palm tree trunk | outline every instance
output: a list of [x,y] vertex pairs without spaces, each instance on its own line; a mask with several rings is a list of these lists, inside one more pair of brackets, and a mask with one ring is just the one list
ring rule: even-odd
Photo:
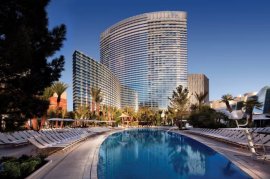
[[63,121],[62,119],[60,126],[60,128],[63,128]]
[[100,104],[99,103],[95,104],[97,105],[97,116],[99,116],[100,108]]
[[38,122],[36,117],[35,117],[30,120],[32,120],[33,130],[37,131],[38,129]]
[[[56,114],[57,112],[57,117],[59,117],[59,112],[60,112],[59,108],[60,104],[60,102],[57,98],[57,107],[56,112],[57,110]],[[55,127],[58,128],[58,121],[56,121],[56,123]]]
[[25,122],[25,126],[29,131],[31,128],[31,119],[28,119],[26,123]]
[[43,115],[40,123],[40,129],[42,129],[45,123],[46,119],[46,115]]
[[95,103],[92,99],[92,103],[91,108],[92,108],[91,110],[93,113],[95,108],[93,107],[95,107]]
[[252,127],[253,117],[252,115],[253,111],[251,111],[251,112],[248,116],[248,125],[246,126],[251,127]]
[[231,114],[232,110],[232,109],[229,103],[229,102],[226,101],[226,105],[227,109]]

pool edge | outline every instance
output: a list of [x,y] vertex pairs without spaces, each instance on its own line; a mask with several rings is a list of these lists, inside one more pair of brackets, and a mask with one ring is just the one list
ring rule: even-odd
[[[210,145],[207,143],[203,142],[203,139],[198,139],[199,136],[196,137],[183,132],[178,130],[177,131],[173,130],[169,131],[192,139],[210,148],[216,152],[223,156],[230,161],[248,175],[252,178],[258,179],[262,179],[264,178],[259,176],[248,167],[236,160],[234,158],[227,154],[223,152],[214,146]],[[146,129],[156,129],[165,131],[169,130],[167,128],[157,127],[150,127],[148,128],[126,128],[122,130],[114,131],[106,134],[102,140],[96,147],[96,149],[91,166],[90,175],[91,173],[90,178],[93,179],[98,179],[97,173],[98,173],[97,169],[98,163],[99,151],[100,147],[105,140],[111,135],[115,133],[122,132],[126,130]]]

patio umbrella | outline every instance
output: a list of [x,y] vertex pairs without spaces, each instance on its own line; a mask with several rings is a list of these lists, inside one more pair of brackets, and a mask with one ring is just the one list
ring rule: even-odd
[[127,115],[122,113],[119,117],[120,118],[124,118],[131,117]]
[[56,118],[51,118],[47,120],[50,121],[62,121],[66,122],[69,121],[67,122],[74,121],[74,119],[70,119]]

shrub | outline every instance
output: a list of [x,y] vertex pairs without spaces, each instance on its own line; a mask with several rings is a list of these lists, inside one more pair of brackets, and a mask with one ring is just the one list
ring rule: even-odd
[[40,167],[44,164],[46,163],[45,160],[46,156],[44,155],[35,156],[35,157],[23,155],[21,157],[17,159],[13,157],[2,157],[0,160],[0,178],[7,178],[18,179],[27,177],[27,176]]
[[21,163],[21,166],[20,167],[22,175],[26,175],[32,173],[37,167],[40,163],[40,161],[34,160],[29,160],[31,161]]
[[188,119],[190,124],[194,126],[194,127],[205,128],[217,128],[226,127],[228,119],[223,113],[217,112],[213,109],[209,107],[205,106],[202,107],[202,108],[197,111],[193,111],[189,117]]
[[21,175],[20,169],[20,165],[19,162],[9,161],[5,162],[3,164],[3,173],[2,171],[3,175],[1,176],[0,174],[1,178],[19,178]]

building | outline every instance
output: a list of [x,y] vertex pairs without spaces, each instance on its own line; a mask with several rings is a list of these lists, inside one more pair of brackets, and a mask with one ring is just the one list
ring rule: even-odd
[[256,127],[269,127],[270,125],[270,86],[264,86],[256,95],[257,99],[262,105],[261,109],[254,108],[253,114],[254,113],[253,117],[254,123]]
[[190,96],[190,103],[193,104],[198,104],[198,101],[195,96],[197,92],[198,95],[208,93],[208,94],[204,100],[203,103],[209,103],[209,79],[203,74],[188,74],[188,88]]
[[254,109],[254,113],[261,114],[269,114],[270,116],[270,86],[266,86],[264,87],[258,92],[256,96],[257,96],[258,101],[262,103],[262,108],[260,109]]
[[124,85],[121,85],[121,108],[129,107],[135,109],[133,110],[138,111],[138,93],[134,90]]
[[[231,106],[233,111],[242,110],[244,113],[245,109],[244,106],[244,102],[245,102],[252,99],[257,99],[262,105],[263,106],[259,109],[255,108],[253,110],[253,117],[254,125],[257,127],[269,127],[270,125],[270,88],[269,86],[265,86],[258,92],[254,92],[246,93],[242,95],[240,95],[234,98],[230,103]],[[220,100],[210,101],[210,106],[214,109],[225,113],[229,115],[225,104],[220,102]]]
[[103,99],[102,104],[119,108],[121,107],[121,100],[120,98],[121,88],[119,80],[115,76],[107,67],[97,62],[91,58],[76,50],[73,55],[73,110],[77,110],[79,106],[91,106],[92,98],[90,94],[90,89],[94,87],[95,88],[100,88],[102,93]]
[[187,16],[185,12],[171,11],[165,11],[163,12],[159,12],[147,13],[128,18],[115,24],[102,33],[100,39],[100,49],[101,63],[108,67],[118,78],[122,84],[137,91],[139,105],[166,109],[169,103],[168,97],[170,97],[177,86],[182,85],[183,87],[187,87]]
[[95,88],[100,88],[103,98],[103,100],[101,104],[105,105],[119,108],[130,107],[136,110],[138,109],[138,95],[136,91],[125,86],[121,85],[118,79],[109,69],[109,68],[78,51],[75,51],[73,55],[73,110],[77,110],[79,106],[87,106],[91,107],[92,103],[92,98],[90,94],[90,89],[94,87]]
[[[243,107],[243,102],[247,101],[248,98],[249,100],[249,98],[254,96],[258,93],[256,92],[248,92],[250,93],[245,93],[245,94],[234,97],[232,101],[229,101],[230,107],[231,105],[232,110],[241,110]],[[208,102],[210,103],[210,107],[216,110],[222,111],[226,111],[227,109],[227,108],[224,102],[221,102],[221,99],[217,100],[215,100]]]

